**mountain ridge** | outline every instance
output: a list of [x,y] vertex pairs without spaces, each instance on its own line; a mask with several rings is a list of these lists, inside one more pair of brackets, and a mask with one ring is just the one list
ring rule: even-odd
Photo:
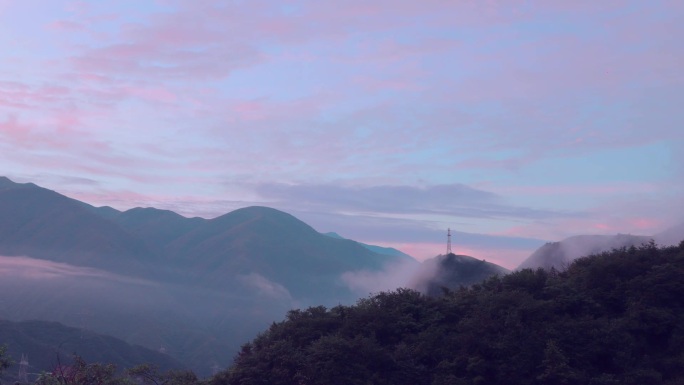
[[551,268],[562,269],[577,258],[610,251],[626,247],[637,247],[647,243],[654,242],[660,246],[676,246],[684,240],[684,221],[652,235],[636,235],[619,233],[612,235],[590,235],[584,234],[571,236],[559,241],[546,243],[536,250],[515,269],[517,270],[527,268]]
[[[157,365],[162,371],[183,369],[184,365],[168,355],[140,346],[129,344],[117,338],[63,325],[59,322],[32,320],[16,322],[0,319],[0,341],[7,346],[9,355],[17,360],[25,354],[28,358],[31,372],[51,371],[60,362],[66,363],[71,361],[72,354],[77,354],[89,362],[97,362],[112,363],[121,369],[147,363]],[[15,366],[5,375],[10,375],[19,369]]]

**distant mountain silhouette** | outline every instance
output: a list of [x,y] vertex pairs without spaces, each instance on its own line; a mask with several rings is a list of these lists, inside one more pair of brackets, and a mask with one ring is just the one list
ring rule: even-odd
[[112,222],[94,213],[92,208],[83,203],[31,183],[20,184],[3,177],[0,181],[0,255],[25,255],[83,266],[97,267],[119,272],[131,273],[155,258],[158,254],[146,245],[144,240],[131,234]]
[[346,271],[364,269],[380,269],[384,263],[396,257],[374,253],[351,240],[335,239],[319,233],[308,225],[289,214],[268,207],[247,207],[204,222],[167,245],[163,252],[173,263],[188,267],[186,272],[200,282],[216,287],[224,286],[227,276],[244,276],[255,273],[286,288],[294,297],[303,298],[331,299],[346,291],[339,281],[339,276]]
[[[6,376],[11,377],[18,374],[18,364],[22,356],[26,354],[30,366],[28,372],[33,373],[39,373],[43,371],[51,371],[60,363],[66,366],[70,362],[73,354],[77,354],[89,362],[113,363],[120,369],[128,368],[145,363],[156,365],[162,370],[183,369],[184,365],[168,355],[139,346],[129,344],[116,338],[65,326],[57,322],[35,321],[12,322],[5,320],[0,320],[0,341],[8,346],[8,354],[15,360],[15,365],[6,371]],[[34,374],[30,379],[36,379]]]
[[495,264],[464,255],[457,255],[452,253],[447,255],[441,255],[423,262],[425,272],[431,272],[420,285],[419,289],[429,295],[440,295],[444,287],[452,290],[478,283],[494,275],[503,275],[511,272],[507,269]]
[[123,212],[107,207],[94,207],[31,183],[21,184],[2,177],[0,181],[0,255],[23,255],[81,266],[96,267],[119,273],[196,284],[214,288],[235,289],[236,283],[245,277],[259,277],[299,298],[341,300],[351,295],[338,279],[346,270],[379,269],[387,262],[404,256],[374,252],[352,240],[336,239],[319,233],[308,225],[289,214],[266,207],[249,207],[237,210],[213,219],[187,218],[171,211],[152,208],[136,208]]
[[615,235],[582,235],[570,237],[558,242],[553,242],[543,245],[519,265],[518,269],[531,268],[535,269],[540,267],[547,269],[553,267],[558,269],[562,269],[575,259],[585,256],[596,254],[618,248],[634,246],[638,246],[651,241],[653,237],[622,234]]
[[[161,249],[165,248],[170,243],[191,231],[195,230],[207,221],[202,218],[187,218],[172,211],[153,208],[143,208],[137,207],[117,214],[109,217],[115,222],[137,236],[144,239],[153,247]],[[105,217],[109,215],[108,213],[102,213]]]

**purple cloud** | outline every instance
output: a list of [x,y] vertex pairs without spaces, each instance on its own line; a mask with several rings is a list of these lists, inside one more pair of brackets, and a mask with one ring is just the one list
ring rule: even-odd
[[301,202],[297,206],[302,210],[307,207],[322,211],[337,212],[351,212],[361,215],[365,213],[400,214],[439,214],[463,217],[486,218],[543,218],[563,216],[575,216],[579,214],[539,210],[506,204],[503,199],[495,194],[460,184],[428,186],[429,187],[397,186],[348,187],[336,185],[282,184],[261,184],[256,186],[255,191],[266,201],[276,203],[287,202],[291,205],[295,202]]

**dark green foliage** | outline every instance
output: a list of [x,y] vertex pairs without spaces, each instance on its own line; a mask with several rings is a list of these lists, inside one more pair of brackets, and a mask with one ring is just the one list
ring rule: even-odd
[[360,300],[355,306],[320,307],[291,311],[284,322],[275,323],[264,333],[244,346],[230,369],[214,377],[211,382],[216,385],[297,384],[391,384],[396,385],[561,384],[684,384],[684,246],[659,249],[652,243],[579,259],[564,271],[527,269],[501,277],[494,277],[472,287],[449,292],[441,298],[427,297],[413,291],[402,289]]
[[0,345],[0,375],[2,375],[3,371],[11,366],[13,362],[12,362],[11,358],[7,353],[7,347],[4,345]]
[[127,385],[131,384],[127,379],[116,375],[116,366],[112,364],[90,363],[86,363],[81,357],[74,355],[73,362],[68,365],[57,365],[52,372],[42,374],[35,382],[35,385]]
[[201,381],[191,371],[177,371],[171,370],[161,373],[156,366],[145,364],[128,370],[123,373],[118,370],[115,364],[89,363],[77,355],[73,355],[69,363],[58,362],[51,371],[42,373],[34,383],[36,385],[202,385]]
[[200,384],[200,382],[196,375],[191,371],[170,370],[163,373],[159,371],[159,368],[153,365],[145,364],[132,368],[127,371],[128,376],[132,377],[137,383],[141,383],[144,385],[193,385]]

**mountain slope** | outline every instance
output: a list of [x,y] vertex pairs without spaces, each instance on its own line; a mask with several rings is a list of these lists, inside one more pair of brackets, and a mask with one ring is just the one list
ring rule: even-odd
[[616,235],[582,235],[570,237],[558,242],[547,243],[534,252],[531,256],[521,263],[518,269],[531,268],[549,268],[553,267],[561,269],[577,258],[612,250],[618,248],[636,246],[652,241],[652,237],[621,234]]
[[0,255],[23,255],[81,266],[95,267],[123,274],[188,283],[222,289],[235,289],[245,277],[256,277],[299,298],[322,299],[329,295],[331,301],[350,298],[339,278],[346,271],[382,268],[386,263],[403,257],[372,252],[355,241],[326,237],[292,215],[267,207],[250,207],[237,210],[213,219],[187,218],[170,211],[151,208],[136,208],[123,212],[107,207],[97,208],[35,185],[15,183],[6,178],[0,178]]
[[256,273],[287,288],[294,296],[304,298],[323,298],[344,289],[335,282],[344,271],[364,269],[378,269],[394,257],[373,253],[352,240],[334,239],[319,233],[308,225],[289,214],[268,207],[247,207],[207,221],[183,236],[170,243],[165,250],[173,262],[190,268],[196,279],[214,286],[221,285],[227,277]]
[[0,255],[27,255],[45,259],[85,266],[104,268],[119,272],[133,272],[155,257],[156,253],[147,246],[143,240],[129,233],[110,221],[94,213],[81,202],[69,198],[50,190],[39,187],[31,183],[23,184],[14,183],[6,178],[0,178]]
[[[161,370],[182,369],[184,365],[169,356],[140,346],[132,345],[116,338],[65,326],[56,322],[34,321],[13,322],[5,320],[0,320],[0,341],[8,346],[8,352],[17,363],[23,354],[27,356],[30,365],[29,372],[36,373],[43,371],[50,371],[60,362],[67,364],[74,353],[79,355],[89,362],[113,363],[120,368],[129,368],[139,364],[148,363],[159,366]],[[18,364],[9,369],[7,374],[15,376],[18,372]]]
[[443,287],[454,290],[464,286],[469,286],[496,275],[503,275],[509,273],[509,270],[498,265],[471,257],[464,255],[457,255],[452,253],[447,255],[441,255],[423,262],[423,267],[424,275],[429,276],[419,286],[420,291],[430,295],[440,295]]
[[[371,245],[356,241],[358,243],[363,247],[369,250],[378,254],[387,255],[400,258],[407,261],[413,261],[417,262],[413,257],[397,249],[389,247],[384,247],[375,245]],[[334,232],[323,233],[325,235],[333,238],[340,239],[347,239]]]
[[120,225],[132,233],[144,239],[150,244],[161,249],[165,248],[168,244],[204,224],[206,220],[202,218],[187,218],[169,210],[161,210],[153,208],[143,208],[137,207],[110,217],[114,222]]

